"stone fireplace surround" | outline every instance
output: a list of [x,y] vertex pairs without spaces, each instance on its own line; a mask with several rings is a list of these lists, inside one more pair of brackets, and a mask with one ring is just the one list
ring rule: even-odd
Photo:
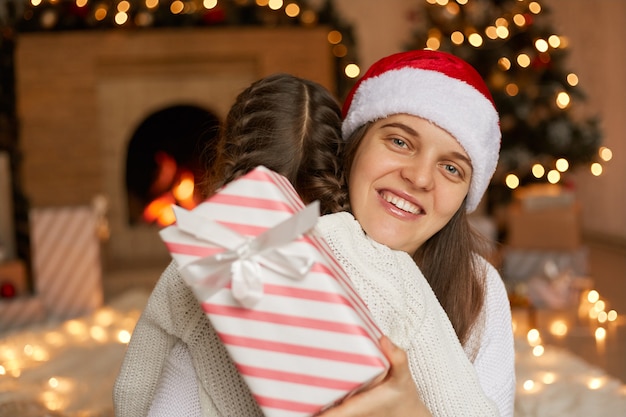
[[126,151],[134,130],[152,113],[171,105],[188,104],[203,107],[223,119],[238,92],[260,77],[277,72],[287,72],[317,81],[334,91],[334,74],[333,59],[326,39],[328,28],[220,28],[156,29],[141,31],[123,30],[19,34],[16,51],[16,86],[20,132],[19,141],[23,157],[21,168],[24,190],[32,208],[91,205],[95,196],[104,196],[108,201],[109,240],[103,245],[104,268],[112,270],[145,265],[163,264],[170,257],[157,234],[157,226],[128,224],[124,178]]

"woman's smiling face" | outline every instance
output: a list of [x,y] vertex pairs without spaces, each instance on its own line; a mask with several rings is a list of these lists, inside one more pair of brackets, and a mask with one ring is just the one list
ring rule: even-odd
[[354,158],[349,175],[349,196],[353,214],[360,223],[366,234],[376,241],[396,250],[402,250],[412,255],[422,244],[445,226],[460,207],[469,190],[472,173],[472,167],[469,157],[461,145],[449,133],[424,119],[406,114],[397,114],[379,120],[372,124],[362,139]]

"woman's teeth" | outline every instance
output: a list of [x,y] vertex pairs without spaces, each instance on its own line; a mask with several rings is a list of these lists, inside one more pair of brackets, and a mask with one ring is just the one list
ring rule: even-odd
[[395,195],[388,194],[383,192],[382,196],[384,200],[392,204],[398,208],[404,211],[408,212],[412,214],[418,214],[421,212],[420,208],[409,202]]

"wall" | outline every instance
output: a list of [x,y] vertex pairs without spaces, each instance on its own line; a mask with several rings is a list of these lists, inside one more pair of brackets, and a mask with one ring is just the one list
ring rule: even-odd
[[[566,35],[571,41],[570,69],[579,75],[581,88],[588,94],[585,111],[601,116],[605,136],[604,144],[613,150],[614,159],[606,165],[604,175],[595,178],[585,171],[578,172],[575,177],[582,208],[583,232],[589,237],[596,238],[620,245],[626,245],[626,145],[624,138],[626,130],[626,74],[626,0],[591,1],[587,0],[544,0],[543,4],[551,6],[555,31],[560,35]],[[347,21],[353,24],[361,64],[364,70],[378,58],[403,49],[404,43],[412,37],[410,18],[420,1],[410,0],[386,0],[383,8],[379,0],[358,0],[358,8],[355,0],[335,0],[337,9]]]

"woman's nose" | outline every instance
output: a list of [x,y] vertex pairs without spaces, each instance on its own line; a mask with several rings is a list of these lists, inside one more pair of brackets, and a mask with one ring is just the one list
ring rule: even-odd
[[415,161],[411,161],[413,162],[405,165],[402,170],[402,176],[406,181],[411,183],[415,187],[427,190],[433,189],[434,183],[434,172],[430,165],[424,161],[419,162]]

